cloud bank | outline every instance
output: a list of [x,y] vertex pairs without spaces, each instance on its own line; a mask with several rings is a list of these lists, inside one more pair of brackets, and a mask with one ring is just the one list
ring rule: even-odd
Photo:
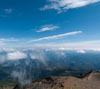
[[58,12],[62,12],[62,11],[74,8],[84,7],[84,6],[95,3],[100,2],[100,0],[48,0],[49,3],[42,8],[41,9],[41,10],[54,9],[60,11]]
[[[57,54],[55,55],[59,55],[64,57],[65,56],[64,52],[66,51],[66,52],[70,51],[78,53],[84,54],[88,52],[100,52],[100,41],[91,41],[89,42],[72,43],[60,44],[50,45],[44,45],[36,46],[28,48],[27,47],[25,48],[0,48],[0,63],[4,63],[6,61],[13,61],[26,60],[27,64],[28,64],[27,60],[31,58],[32,60],[36,60],[41,62],[42,63],[46,65],[46,61],[49,59],[47,55],[47,52],[53,52]],[[96,47],[93,47],[94,46]]]

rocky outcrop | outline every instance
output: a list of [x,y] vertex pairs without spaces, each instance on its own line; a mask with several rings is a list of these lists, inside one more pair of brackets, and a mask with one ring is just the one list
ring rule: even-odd
[[7,87],[8,86],[2,87],[0,87],[0,89],[100,89],[100,72],[91,72],[93,71],[90,72],[85,74],[81,74],[81,77],[79,78],[74,77],[70,76],[56,76],[48,77],[38,82],[36,82],[28,86],[24,86],[24,87],[17,85],[14,87],[9,86]]
[[7,85],[0,85],[0,89],[13,89],[14,87],[15,86]]
[[100,73],[98,72],[90,72],[88,73],[82,75],[81,74],[82,78],[70,77],[72,76],[69,77],[63,76],[49,77],[45,79],[41,80],[43,81],[37,82],[33,84],[29,87],[26,89],[100,89]]

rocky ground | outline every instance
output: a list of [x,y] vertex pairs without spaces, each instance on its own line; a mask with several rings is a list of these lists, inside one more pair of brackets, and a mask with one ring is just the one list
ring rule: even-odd
[[11,86],[0,87],[0,89],[100,89],[100,72],[89,72],[91,73],[83,74],[82,74],[80,78],[78,78],[70,76],[62,76],[48,77],[38,82],[36,82],[30,85],[31,86],[20,87],[19,85],[13,86],[15,87]]

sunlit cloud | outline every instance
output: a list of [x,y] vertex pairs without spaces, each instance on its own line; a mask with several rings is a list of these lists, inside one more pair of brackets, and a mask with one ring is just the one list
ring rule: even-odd
[[19,51],[15,51],[15,52],[8,53],[7,57],[9,57],[6,59],[11,60],[16,60],[23,59],[27,58],[27,54],[24,53]]
[[79,50],[75,51],[78,53],[82,53],[82,54],[86,53],[85,50]]
[[48,4],[46,5],[42,8],[41,9],[41,10],[45,10],[52,9],[58,10],[58,12],[66,11],[66,10],[74,8],[84,7],[84,6],[95,3],[100,2],[100,0],[48,0]]
[[35,32],[40,32],[51,31],[56,29],[60,27],[52,25],[51,25],[45,25],[41,27],[40,30],[39,30]]

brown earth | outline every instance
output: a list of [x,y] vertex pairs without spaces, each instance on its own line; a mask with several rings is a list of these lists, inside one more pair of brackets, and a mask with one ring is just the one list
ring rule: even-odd
[[32,84],[29,86],[22,88],[21,88],[17,86],[14,88],[9,87],[11,88],[1,88],[0,86],[0,89],[100,89],[100,72],[89,72],[91,73],[83,74],[82,73],[81,78],[79,78],[68,76],[61,76],[49,77],[44,79],[39,82],[36,82]]

